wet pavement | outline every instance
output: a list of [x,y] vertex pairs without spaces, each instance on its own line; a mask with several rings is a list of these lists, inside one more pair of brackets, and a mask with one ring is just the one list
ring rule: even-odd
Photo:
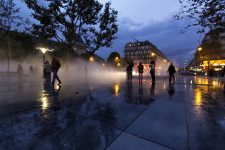
[[1,79],[0,92],[0,149],[14,150],[15,149],[58,149],[99,150],[105,149],[112,150],[162,150],[166,149],[185,150],[204,150],[208,149],[217,150],[225,150],[225,96],[223,93],[223,79],[202,77],[183,76],[179,76],[175,84],[169,85],[167,78],[162,77],[158,78],[155,84],[151,83],[149,79],[144,79],[142,86],[136,78],[132,81],[127,81],[123,78],[118,77],[113,79],[101,78],[101,80],[91,79],[87,81],[77,79],[64,81],[62,87],[56,86],[53,88],[44,83],[41,79],[35,80],[31,77],[25,77],[21,78],[11,77],[7,79]]

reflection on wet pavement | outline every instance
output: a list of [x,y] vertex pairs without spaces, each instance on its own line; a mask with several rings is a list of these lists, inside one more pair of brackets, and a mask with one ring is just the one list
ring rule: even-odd
[[24,80],[22,81],[11,80],[1,84],[0,89],[0,149],[107,149],[128,149],[137,147],[161,149],[225,149],[225,96],[223,93],[223,79],[202,77],[178,77],[176,83],[169,84],[167,78],[158,78],[155,84],[147,79],[143,80],[143,84],[139,84],[138,80],[128,81],[121,79],[110,81],[105,80],[101,82],[72,82],[64,83],[62,87],[57,85],[52,87],[39,81]]

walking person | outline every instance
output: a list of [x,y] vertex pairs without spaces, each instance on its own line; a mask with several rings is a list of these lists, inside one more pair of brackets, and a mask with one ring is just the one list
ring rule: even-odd
[[149,66],[150,70],[151,78],[152,78],[152,82],[155,82],[155,61],[151,61]]
[[61,83],[61,80],[59,78],[57,74],[59,69],[61,66],[60,61],[56,58],[54,56],[53,60],[52,58],[51,67],[53,75],[52,85],[54,85],[55,81],[56,78],[58,81],[58,85],[62,84]]
[[169,73],[169,82],[170,84],[173,77],[173,82],[175,82],[175,77],[174,75],[176,72],[175,68],[172,62],[169,67],[167,72]]
[[30,74],[33,74],[34,72],[34,70],[32,64],[29,68]]
[[137,66],[139,74],[139,83],[143,84],[142,83],[143,75],[144,67],[141,61],[138,66]]
[[23,69],[22,65],[18,64],[17,71],[18,74],[21,75],[23,74]]

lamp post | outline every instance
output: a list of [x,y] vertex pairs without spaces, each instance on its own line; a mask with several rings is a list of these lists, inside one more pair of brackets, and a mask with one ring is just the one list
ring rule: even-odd
[[202,62],[201,50],[202,52],[203,48],[200,46],[197,48],[197,50],[199,54],[200,66]]
[[40,50],[42,54],[43,58],[43,71],[44,73],[45,61],[46,61],[45,58],[45,53],[48,51],[53,51],[53,49],[49,49],[44,47],[36,47],[36,49]]
[[50,50],[44,47],[37,47],[36,49],[40,50],[42,52],[43,58],[43,66],[45,63],[45,53]]

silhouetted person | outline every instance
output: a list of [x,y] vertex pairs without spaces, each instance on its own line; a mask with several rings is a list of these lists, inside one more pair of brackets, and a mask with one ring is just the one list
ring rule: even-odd
[[127,76],[128,80],[132,80],[132,78],[133,66],[134,66],[133,61],[129,62],[128,63],[127,72]]
[[150,89],[150,100],[154,100],[155,98],[155,82],[152,82]]
[[137,66],[139,74],[139,81],[142,85],[143,74],[144,70],[144,67],[142,63],[140,62],[138,66]]
[[174,83],[171,83],[170,81],[169,86],[168,93],[171,98],[173,96],[175,92]]
[[30,74],[33,74],[34,72],[34,70],[32,64],[29,68]]
[[52,60],[51,67],[53,75],[52,85],[54,85],[55,81],[56,78],[58,80],[58,84],[61,84],[61,80],[59,78],[57,74],[59,69],[61,66],[60,61],[58,59],[54,58]]
[[149,66],[150,70],[151,78],[152,78],[152,82],[155,82],[155,61],[151,61]]
[[173,82],[175,82],[175,77],[174,75],[176,72],[175,68],[172,62],[169,67],[167,72],[169,73],[169,81],[171,84],[171,80],[173,77]]
[[23,73],[23,67],[19,64],[18,63],[17,73],[20,75],[24,74]]
[[51,80],[51,66],[47,60],[44,65],[44,77],[46,82],[49,83]]

